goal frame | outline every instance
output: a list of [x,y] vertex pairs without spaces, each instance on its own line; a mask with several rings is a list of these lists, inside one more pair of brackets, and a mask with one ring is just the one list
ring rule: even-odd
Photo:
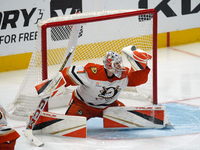
[[[146,9],[142,10],[139,10],[128,12],[121,13],[117,14],[113,14],[101,16],[97,16],[95,17],[78,19],[62,21],[52,22],[46,23],[41,26],[41,41],[42,67],[42,79],[44,80],[48,78],[47,53],[47,28],[55,27],[59,26],[75,24],[82,24],[91,22],[102,21],[113,19],[121,18],[126,17],[143,15],[148,14],[152,14],[153,16],[153,40],[153,83],[153,104],[157,104],[157,11],[154,9]],[[48,103],[45,108],[45,111],[48,111]]]

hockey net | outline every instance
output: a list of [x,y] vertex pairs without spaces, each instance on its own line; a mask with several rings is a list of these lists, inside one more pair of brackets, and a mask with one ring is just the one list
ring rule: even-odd
[[[146,10],[118,10],[95,12],[73,14],[59,17],[49,18],[38,23],[38,34],[34,52],[33,52],[27,72],[21,85],[14,101],[6,107],[9,116],[20,119],[28,117],[28,112],[34,111],[40,101],[40,100],[35,89],[35,84],[40,82],[45,79],[49,78],[58,72],[69,51],[69,44],[70,34],[74,25],[79,25],[80,29],[75,47],[76,49],[71,60],[67,62],[66,66],[79,65],[83,65],[89,62],[101,64],[103,63],[103,58],[107,51],[114,51],[122,55],[124,63],[124,65],[130,67],[129,63],[121,51],[125,46],[134,45],[138,48],[144,50],[153,55],[153,59],[147,63],[151,69],[148,82],[146,84],[136,87],[126,88],[119,97],[140,100],[150,100],[153,104],[157,104],[157,83],[156,78],[157,70],[156,66],[157,48],[157,12],[153,9]],[[48,104],[49,108],[55,107],[59,107],[67,105],[71,97],[71,93],[75,87],[67,87],[67,92],[50,100]]]

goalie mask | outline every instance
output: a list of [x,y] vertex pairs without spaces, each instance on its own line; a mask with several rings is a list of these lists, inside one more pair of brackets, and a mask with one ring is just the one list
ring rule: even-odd
[[105,56],[103,61],[104,65],[104,68],[108,70],[114,74],[117,78],[120,78],[123,70],[124,72],[125,70],[123,64],[122,58],[120,54],[119,56],[119,54],[115,52],[109,51]]

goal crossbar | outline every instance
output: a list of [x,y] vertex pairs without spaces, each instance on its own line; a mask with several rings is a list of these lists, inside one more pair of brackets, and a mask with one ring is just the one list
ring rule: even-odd
[[[38,24],[38,35],[34,51],[29,64],[29,67],[14,101],[6,108],[9,116],[16,118],[27,118],[28,111],[34,111],[40,100],[34,88],[35,84],[50,77],[57,72],[58,72],[64,57],[69,51],[66,46],[69,40],[72,25],[80,24],[82,27],[82,32],[79,37],[75,52],[73,55],[73,59],[79,59],[80,63],[83,64],[82,58],[89,57],[88,59],[83,62],[93,61],[98,59],[102,61],[102,57],[105,55],[106,51],[113,50],[121,54],[121,49],[126,46],[133,44],[142,49],[150,49],[153,58],[151,64],[151,86],[152,94],[151,92],[152,103],[157,105],[157,32],[157,13],[155,9],[144,9],[136,10],[131,9],[127,10],[116,10],[93,12],[81,13],[55,17],[40,21]],[[66,31],[67,36],[63,40],[59,37],[52,37],[51,33],[61,34]],[[52,100],[56,103],[63,103],[58,97],[59,101]],[[56,62],[49,62],[53,59],[60,59]],[[72,61],[71,61],[72,65],[78,65]],[[52,71],[52,67],[59,66]],[[124,92],[130,94],[129,89]],[[140,16],[142,17],[142,21],[139,20]],[[96,58],[93,54],[99,55]],[[61,98],[66,99],[65,95]],[[54,28],[59,28],[54,31]],[[95,32],[90,33],[90,30]],[[92,55],[91,58],[87,55]],[[51,99],[49,103],[51,106]],[[146,91],[142,91],[144,94]],[[65,94],[71,93],[69,92]],[[119,95],[123,95],[123,93]]]

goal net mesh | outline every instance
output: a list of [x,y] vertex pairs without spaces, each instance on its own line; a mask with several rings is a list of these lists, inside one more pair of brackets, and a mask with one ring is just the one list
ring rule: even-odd
[[[153,16],[152,12],[150,13],[141,14],[143,10],[116,10],[111,11],[107,11],[83,13],[51,18],[41,21],[38,25],[38,35],[34,51],[31,58],[30,63],[23,81],[22,82],[18,92],[13,102],[6,107],[9,116],[20,119],[27,118],[29,112],[35,110],[41,99],[39,98],[35,89],[35,85],[43,80],[46,73],[48,78],[50,78],[58,72],[69,51],[67,47],[74,24],[80,25],[80,30],[78,36],[75,52],[71,60],[67,62],[66,66],[79,65],[83,65],[89,62],[103,64],[103,58],[108,51],[113,51],[122,54],[124,65],[128,67],[132,67],[120,50],[126,46],[133,45],[153,55]],[[147,83],[137,87],[130,87],[125,89],[121,94],[119,98],[126,98],[140,100],[149,100],[153,102],[153,71],[151,70]],[[67,88],[67,92],[59,96],[50,99],[49,104],[49,108],[67,106],[71,96],[71,92],[76,88],[71,86]],[[140,15],[128,15],[122,16],[120,15],[136,12],[140,11]],[[153,62],[152,60],[148,62],[148,65],[152,70]],[[42,52],[42,47],[46,47],[46,57]],[[47,70],[44,64],[44,56],[47,61]],[[42,32],[43,26],[48,25],[44,33]],[[46,40],[46,44],[42,39],[44,36]],[[118,17],[112,17],[117,14]],[[62,23],[66,21],[66,25]]]

